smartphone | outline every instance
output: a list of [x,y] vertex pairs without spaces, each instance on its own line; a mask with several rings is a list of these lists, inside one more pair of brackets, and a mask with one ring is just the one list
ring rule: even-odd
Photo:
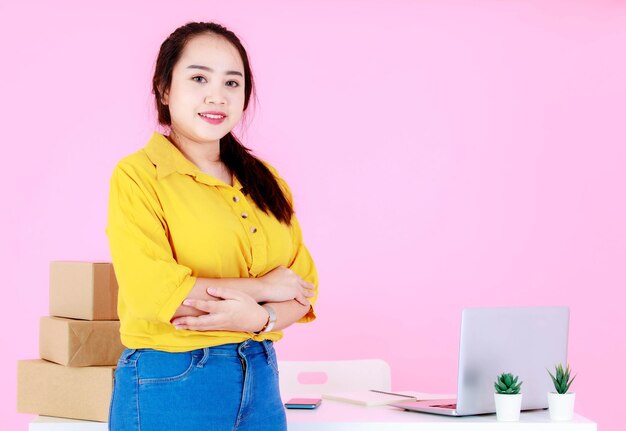
[[291,409],[316,409],[320,405],[322,400],[318,398],[292,398],[284,404],[286,408]]

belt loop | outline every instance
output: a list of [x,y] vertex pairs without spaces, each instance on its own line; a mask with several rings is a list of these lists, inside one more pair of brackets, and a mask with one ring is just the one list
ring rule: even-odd
[[138,350],[136,349],[130,349],[126,348],[122,353],[120,357],[120,359],[124,361],[125,362]]
[[203,351],[203,355],[201,359],[197,365],[198,368],[203,368],[204,365],[207,361],[209,357],[209,353],[210,349],[209,347],[206,347],[202,349]]

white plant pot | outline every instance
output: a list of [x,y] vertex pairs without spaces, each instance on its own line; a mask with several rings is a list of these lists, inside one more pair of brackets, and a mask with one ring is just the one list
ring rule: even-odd
[[495,393],[494,395],[496,410],[497,420],[509,422],[515,421],[519,421],[522,401],[522,394],[501,394]]
[[573,419],[574,411],[575,393],[560,394],[553,392],[549,392],[548,397],[549,411],[551,420],[556,421],[568,421]]

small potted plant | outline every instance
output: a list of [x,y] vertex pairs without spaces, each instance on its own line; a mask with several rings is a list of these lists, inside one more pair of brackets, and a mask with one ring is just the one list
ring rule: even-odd
[[555,421],[563,421],[572,420],[574,413],[574,409],[575,393],[568,393],[568,389],[569,389],[576,376],[570,379],[570,370],[569,363],[564,371],[562,364],[555,365],[555,374],[552,374],[548,369],[548,372],[554,384],[556,392],[548,392],[548,398],[549,410],[551,419]]
[[520,416],[522,397],[520,389],[523,382],[518,382],[518,377],[510,373],[502,373],[497,379],[494,385],[496,393],[494,394],[497,418],[498,421],[518,421]]

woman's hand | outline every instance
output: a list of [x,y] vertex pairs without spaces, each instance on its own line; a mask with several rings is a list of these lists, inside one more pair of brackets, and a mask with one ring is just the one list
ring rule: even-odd
[[293,271],[283,266],[279,266],[258,279],[262,287],[262,299],[258,302],[282,302],[294,299],[302,305],[311,305],[307,298],[315,295],[315,285],[304,280]]
[[225,287],[212,287],[206,290],[210,295],[223,299],[215,301],[196,299],[186,299],[182,305],[193,307],[207,314],[196,316],[190,316],[178,317],[172,320],[172,324],[178,329],[184,329],[198,331],[208,331],[219,330],[253,332],[260,330],[267,321],[268,315],[267,311],[248,295],[237,290]]

